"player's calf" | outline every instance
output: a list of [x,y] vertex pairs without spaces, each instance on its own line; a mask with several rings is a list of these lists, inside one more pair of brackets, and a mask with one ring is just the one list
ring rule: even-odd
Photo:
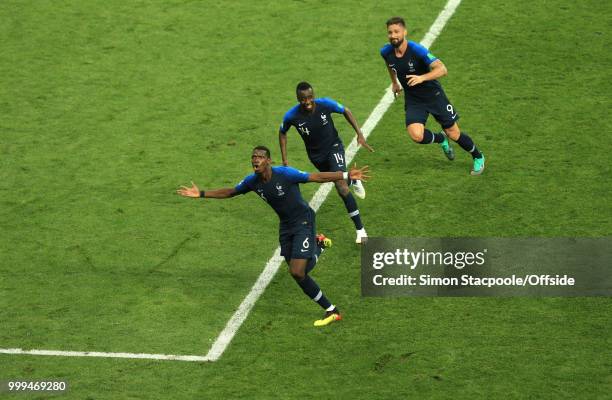
[[343,180],[339,181],[334,181],[335,187],[339,195],[344,198],[350,194],[350,190],[347,182]]
[[456,142],[460,147],[471,155],[473,159],[473,166],[470,175],[479,175],[483,172],[485,164],[484,157],[476,145],[473,141],[470,136],[461,131],[456,141]]
[[305,272],[307,260],[305,259],[291,259],[289,272],[305,294],[325,310],[332,310],[335,308],[323,293],[318,284]]

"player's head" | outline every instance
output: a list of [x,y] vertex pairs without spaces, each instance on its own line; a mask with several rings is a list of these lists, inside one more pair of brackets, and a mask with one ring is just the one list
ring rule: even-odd
[[270,150],[265,146],[259,145],[254,148],[252,152],[251,159],[252,166],[255,173],[259,174],[263,173],[267,169],[271,167]]
[[312,86],[307,82],[300,82],[296,88],[296,96],[301,108],[307,112],[311,112],[314,108],[315,103],[314,102],[314,92]]
[[403,18],[397,16],[391,18],[387,20],[386,24],[387,28],[387,33],[390,44],[395,47],[400,47],[403,43],[407,34],[405,22]]

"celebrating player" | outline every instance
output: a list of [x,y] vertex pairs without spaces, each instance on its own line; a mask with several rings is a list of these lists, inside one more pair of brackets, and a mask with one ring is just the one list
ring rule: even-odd
[[[291,108],[285,115],[279,130],[279,141],[283,165],[287,166],[287,133],[291,126],[294,126],[303,139],[309,159],[319,171],[324,172],[347,171],[344,148],[343,144],[334,125],[331,113],[341,113],[357,133],[357,142],[370,151],[374,151],[367,143],[353,115],[349,109],[341,104],[329,98],[321,98],[315,99],[312,86],[306,82],[302,82],[297,85],[296,94],[299,104]],[[335,184],[336,189],[343,201],[356,230],[356,243],[361,244],[366,242],[367,236],[356,201],[349,190],[349,184],[344,180],[337,180]],[[356,195],[363,199],[365,195],[365,190],[360,180],[354,180],[350,182]]]
[[[473,159],[473,167],[470,175],[479,175],[483,172],[485,165],[485,159],[472,140],[466,133],[461,132],[456,121],[460,118],[454,107],[450,102],[437,79],[446,75],[447,71],[446,66],[423,46],[415,42],[406,40],[407,33],[404,20],[400,17],[393,17],[386,22],[389,43],[381,49],[381,54],[385,61],[392,83],[392,90],[396,95],[404,89],[406,125],[408,133],[414,142],[422,144],[439,143],[448,159],[454,160],[454,152],[448,141],[447,137],[458,143],[460,147],[472,155]],[[445,133],[433,133],[424,127],[429,114],[433,115]]]
[[224,199],[254,191],[275,210],[280,219],[279,236],[281,254],[288,263],[290,273],[306,295],[326,310],[323,319],[315,321],[315,326],[322,326],[341,319],[341,315],[337,307],[332,304],[322,292],[317,284],[308,274],[314,267],[322,250],[332,242],[323,235],[315,235],[315,214],[302,197],[299,188],[299,183],[316,182],[332,182],[350,179],[357,180],[367,180],[368,167],[353,168],[348,172],[339,171],[335,172],[306,173],[287,166],[272,167],[269,148],[257,145],[252,151],[251,162],[254,173],[245,177],[236,187],[202,191],[192,182],[191,188],[183,186],[176,192],[184,197]]

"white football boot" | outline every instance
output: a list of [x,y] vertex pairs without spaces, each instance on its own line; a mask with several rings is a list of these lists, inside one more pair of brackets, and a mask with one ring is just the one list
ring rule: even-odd
[[364,244],[367,242],[368,236],[364,227],[361,229],[356,231],[356,241],[354,241],[358,244]]
[[353,189],[354,194],[359,198],[363,200],[366,196],[366,192],[361,180],[354,180],[351,186]]

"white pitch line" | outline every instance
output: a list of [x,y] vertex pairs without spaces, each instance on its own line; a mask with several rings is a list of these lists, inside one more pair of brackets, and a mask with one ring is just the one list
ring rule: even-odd
[[[276,274],[283,260],[280,254],[280,247],[278,247],[260,275],[248,294],[239,306],[213,344],[206,356],[123,353],[93,352],[40,350],[5,349],[0,349],[0,354],[20,354],[58,356],[91,357],[126,358],[204,362],[218,360],[228,346],[260,296]],[[434,22],[421,42],[424,46],[429,48],[439,35],[461,2],[461,0],[449,0]],[[362,127],[362,131],[365,138],[369,136],[395,99],[390,85],[381,99],[369,116]],[[332,188],[331,182],[321,185],[309,203],[311,208],[316,212],[326,199]],[[346,164],[349,165],[359,149],[359,147],[354,137],[346,151]]]
[[0,354],[27,355],[59,356],[80,357],[91,357],[114,358],[148,359],[162,360],[185,361],[199,362],[210,361],[207,357],[203,356],[181,355],[152,354],[136,353],[121,353],[99,352],[66,351],[44,350],[25,350],[18,348],[11,349],[0,349]]
[[444,8],[440,13],[420,43],[424,46],[428,48],[432,46],[434,42],[441,33],[443,29],[454,13],[460,4],[462,0],[449,0],[446,4]]
[[[283,260],[280,254],[280,247],[278,247],[273,255],[268,261],[264,270],[260,275],[250,291],[213,344],[206,357],[212,361],[216,361],[223,353],[257,301],[277,272]],[[434,22],[421,42],[424,46],[429,48],[438,36],[461,2],[461,0],[449,0]],[[363,135],[366,139],[373,130],[394,101],[395,97],[389,85],[381,99],[362,126]],[[316,212],[326,199],[332,188],[332,182],[321,185],[309,203],[311,208]],[[355,136],[346,150],[346,166],[350,165],[359,148]]]

